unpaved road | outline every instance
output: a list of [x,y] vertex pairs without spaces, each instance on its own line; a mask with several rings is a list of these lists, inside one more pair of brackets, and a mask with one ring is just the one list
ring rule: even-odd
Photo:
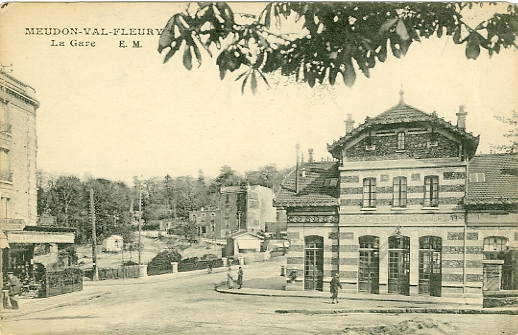
[[[270,297],[223,294],[214,291],[214,285],[224,280],[227,273],[222,273],[203,274],[182,278],[167,278],[162,281],[145,284],[103,286],[104,293],[92,300],[71,303],[61,307],[42,311],[23,316],[2,319],[1,334],[227,334],[340,334],[355,335],[378,334],[402,335],[419,334],[497,334],[516,335],[518,331],[518,317],[503,315],[404,314],[342,314],[332,315],[278,314],[275,309],[317,309],[330,306],[328,299]],[[269,271],[278,271],[278,263],[262,263],[245,267],[245,287],[247,278],[263,275]],[[386,302],[377,301],[351,301],[341,300],[339,307],[365,305],[378,308]]]

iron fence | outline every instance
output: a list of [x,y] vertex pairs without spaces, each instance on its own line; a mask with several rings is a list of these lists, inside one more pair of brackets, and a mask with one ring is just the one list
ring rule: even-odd
[[166,265],[152,266],[148,264],[147,269],[147,274],[150,276],[164,274],[168,273],[172,273],[172,265]]
[[198,270],[207,269],[210,262],[211,265],[212,263],[212,268],[216,268],[224,266],[223,265],[223,260],[221,259],[217,259],[215,260],[202,260],[190,262],[180,262],[178,265],[178,271],[180,272],[184,272]]
[[[120,266],[116,268],[102,268],[98,269],[98,279],[101,280],[114,279],[137,278],[139,277],[139,265],[130,265],[128,266]],[[88,278],[93,279],[93,268],[83,270],[84,276]]]
[[62,270],[52,271],[46,271],[44,281],[41,286],[40,291],[38,295],[40,297],[49,297],[72,292],[79,291],[83,290],[83,273],[81,269],[77,268],[66,268]]

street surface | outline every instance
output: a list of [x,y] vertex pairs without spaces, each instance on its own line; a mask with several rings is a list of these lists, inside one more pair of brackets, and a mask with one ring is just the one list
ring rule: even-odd
[[[150,278],[145,284],[129,281],[100,282],[94,286],[85,285],[85,291],[78,293],[91,298],[78,300],[76,293],[68,294],[64,304],[25,315],[5,314],[0,330],[1,334],[200,334],[402,334],[499,334],[518,335],[518,317],[509,315],[404,314],[371,314],[367,313],[349,314],[281,314],[274,311],[281,309],[315,310],[324,308],[357,307],[405,307],[405,302],[365,301],[348,301],[342,299],[338,305],[330,305],[330,299],[299,297],[269,297],[218,293],[213,288],[226,279],[226,271],[211,273],[199,272],[180,277],[165,275]],[[244,291],[248,279],[266,277],[274,273],[280,274],[280,263],[276,261],[244,265]],[[31,302],[21,303],[21,309],[30,307]],[[237,273],[237,266],[232,270]]]

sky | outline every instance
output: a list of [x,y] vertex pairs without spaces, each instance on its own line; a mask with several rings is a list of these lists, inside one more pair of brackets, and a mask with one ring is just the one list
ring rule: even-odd
[[[185,7],[183,3],[14,3],[0,10],[0,64],[11,65],[11,75],[33,87],[41,105],[37,112],[38,168],[48,172],[120,180],[131,183],[134,177],[197,175],[201,169],[207,177],[215,177],[224,164],[240,172],[257,169],[268,164],[275,164],[279,169],[295,165],[297,142],[307,160],[307,150],[312,148],[316,159],[330,158],[325,145],[344,136],[346,114],[351,114],[357,125],[397,104],[402,86],[405,102],[427,113],[434,112],[455,125],[459,106],[464,105],[467,112],[467,131],[481,136],[478,153],[489,153],[492,145],[506,143],[502,134],[509,130],[493,116],[510,116],[512,110],[518,110],[518,54],[516,50],[505,50],[490,59],[484,49],[476,61],[466,59],[463,46],[454,45],[451,38],[433,39],[413,44],[405,58],[399,60],[390,55],[385,63],[378,63],[368,79],[359,73],[354,87],[348,88],[342,83],[311,88],[304,84],[292,83],[283,78],[271,77],[272,88],[261,87],[255,96],[250,91],[242,95],[240,85],[231,77],[221,81],[215,61],[205,55],[202,67],[187,71],[181,63],[181,57],[175,57],[163,65],[163,56],[157,52],[158,36],[155,30],[163,28],[170,17]],[[108,30],[137,28],[154,29],[154,35],[140,36],[115,36],[26,34],[26,28],[45,28],[91,28]],[[71,46],[73,39],[85,42],[95,42],[95,46]],[[251,4],[236,4],[240,11],[247,10]],[[140,48],[132,48],[133,41],[139,41]],[[66,46],[51,46],[63,41]],[[128,47],[119,47],[122,40]]]

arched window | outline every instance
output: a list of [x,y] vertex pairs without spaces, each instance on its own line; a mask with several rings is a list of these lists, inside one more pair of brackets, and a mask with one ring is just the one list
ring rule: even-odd
[[379,294],[379,248],[380,244],[379,237],[375,236],[368,235],[359,237],[359,251],[358,274],[358,292],[367,292],[375,294]]

